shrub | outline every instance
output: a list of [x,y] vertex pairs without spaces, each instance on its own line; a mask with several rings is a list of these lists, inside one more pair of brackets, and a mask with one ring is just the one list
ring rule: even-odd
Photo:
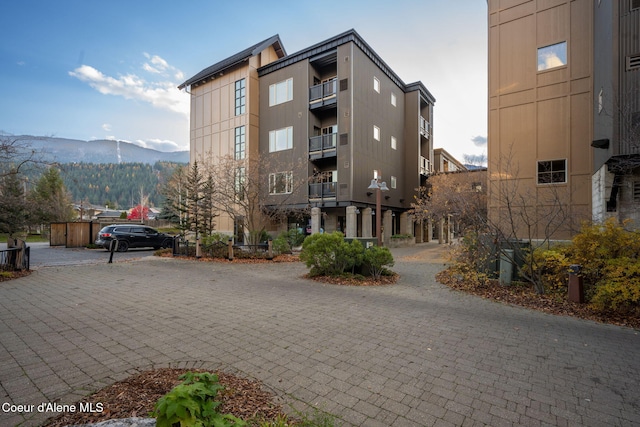
[[522,268],[523,273],[533,281],[539,283],[545,293],[558,294],[566,294],[568,290],[568,276],[571,263],[567,255],[567,246],[557,246],[548,249],[544,248],[537,248],[532,253],[527,255],[526,261]]
[[606,261],[603,271],[603,277],[601,282],[597,284],[593,292],[591,302],[596,309],[603,311],[611,309],[617,311],[625,311],[634,307],[640,305],[640,262],[637,258],[621,257],[612,259]]
[[156,426],[161,427],[171,427],[177,423],[182,427],[204,427],[213,426],[217,427],[236,426],[246,426],[245,422],[230,414],[220,414],[216,408],[222,403],[214,400],[217,394],[225,388],[218,381],[217,375],[208,373],[195,373],[189,372],[179,377],[184,381],[158,400],[153,414],[156,418]]
[[363,246],[359,241],[354,240],[350,243],[345,242],[342,233],[336,231],[332,233],[318,233],[307,237],[304,241],[300,255],[300,259],[305,262],[306,266],[311,268],[310,274],[313,276],[337,276],[347,270],[352,269],[362,263],[362,258]]
[[290,244],[286,237],[281,234],[282,235],[278,236],[275,240],[274,239],[272,245],[273,251],[277,254],[288,254],[292,252]]
[[394,265],[394,260],[389,248],[374,246],[369,248],[364,252],[363,263],[369,270],[375,280],[379,280],[386,268],[385,267]]

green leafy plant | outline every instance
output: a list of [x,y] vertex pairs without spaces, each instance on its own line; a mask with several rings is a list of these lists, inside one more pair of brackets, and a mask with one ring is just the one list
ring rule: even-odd
[[221,402],[214,400],[216,396],[224,387],[219,383],[217,375],[209,373],[195,373],[189,372],[179,377],[183,382],[175,387],[165,395],[159,399],[152,415],[156,417],[156,426],[161,427],[237,427],[246,426],[245,422],[230,414],[221,414],[217,410]]
[[336,231],[332,233],[318,233],[307,237],[303,243],[300,258],[307,266],[311,268],[310,274],[313,276],[337,276],[347,270],[351,270],[362,263],[364,249],[360,241],[354,240],[350,243],[345,242],[344,238],[342,233]]
[[363,263],[369,270],[372,276],[375,280],[379,280],[388,266],[393,266],[395,262],[389,248],[374,246],[369,248],[364,252],[363,259]]

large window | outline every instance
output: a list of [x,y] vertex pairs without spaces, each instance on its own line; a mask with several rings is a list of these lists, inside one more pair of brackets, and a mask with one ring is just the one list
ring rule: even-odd
[[240,115],[245,114],[246,110],[246,94],[245,79],[242,79],[235,82],[235,114],[236,116]]
[[235,172],[234,183],[236,200],[240,201],[244,200],[245,191],[246,173],[245,167],[237,167]]
[[293,128],[291,127],[281,129],[272,131],[269,132],[269,151],[272,152],[280,151],[292,148],[293,142]]
[[245,158],[246,152],[246,141],[245,126],[235,127],[235,149],[234,156],[235,160],[241,160]]
[[567,64],[567,42],[562,42],[556,44],[538,48],[538,62],[537,71],[543,71],[563,66]]
[[561,159],[559,160],[538,161],[537,166],[537,184],[544,184],[567,183],[567,163],[566,159]]
[[281,172],[273,173],[269,174],[269,194],[288,194],[292,192],[293,176],[292,170],[287,172]]
[[288,79],[283,81],[269,86],[269,105],[272,106],[293,100],[293,78]]

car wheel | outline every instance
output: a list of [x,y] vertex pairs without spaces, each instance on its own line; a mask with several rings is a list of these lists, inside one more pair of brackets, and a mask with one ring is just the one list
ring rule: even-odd
[[123,240],[119,241],[118,242],[117,252],[125,252],[127,251],[129,247],[129,243],[127,241]]
[[173,247],[173,243],[172,240],[168,239],[165,239],[162,244],[162,248],[171,248]]

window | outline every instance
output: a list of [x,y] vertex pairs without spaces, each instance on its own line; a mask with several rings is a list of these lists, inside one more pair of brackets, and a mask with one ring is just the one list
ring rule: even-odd
[[567,64],[567,42],[562,42],[552,45],[538,48],[538,64],[537,71],[543,71],[563,66]]
[[380,81],[375,76],[373,79],[373,87],[376,92],[380,93]]
[[393,136],[391,136],[391,148],[395,150],[397,149],[397,141],[395,137]]
[[603,89],[601,88],[598,95],[598,113],[599,115],[602,111],[604,107],[603,100]]
[[288,79],[283,81],[269,86],[269,106],[272,106],[293,100],[293,78]]
[[390,186],[392,189],[396,189],[397,185],[397,178],[395,176],[391,176],[390,179]]
[[637,181],[633,181],[633,202],[637,202],[636,203],[640,202],[640,180],[635,180]]
[[236,169],[234,187],[235,192],[236,200],[240,201],[244,200],[246,173],[245,167],[239,167]]
[[375,140],[380,141],[380,128],[374,125],[373,128],[373,136]]
[[246,143],[245,126],[235,127],[235,143],[234,160],[241,160],[245,158],[246,152]]
[[640,0],[631,0],[631,10],[635,10],[640,9]]
[[381,174],[379,170],[374,170],[373,173],[373,179],[376,179],[381,178]]
[[269,151],[272,152],[280,151],[292,148],[293,132],[293,128],[291,127],[281,129],[272,131],[269,132]]
[[543,184],[566,183],[567,162],[565,158],[560,160],[538,161],[537,166],[537,184]]
[[291,170],[287,172],[281,172],[273,173],[269,174],[269,194],[288,194],[292,192],[293,174]]
[[391,93],[391,104],[394,106],[398,105],[397,104],[397,99],[395,94],[393,93]]
[[242,79],[235,82],[235,114],[236,116],[240,115],[245,114],[246,110],[246,94],[245,79]]

